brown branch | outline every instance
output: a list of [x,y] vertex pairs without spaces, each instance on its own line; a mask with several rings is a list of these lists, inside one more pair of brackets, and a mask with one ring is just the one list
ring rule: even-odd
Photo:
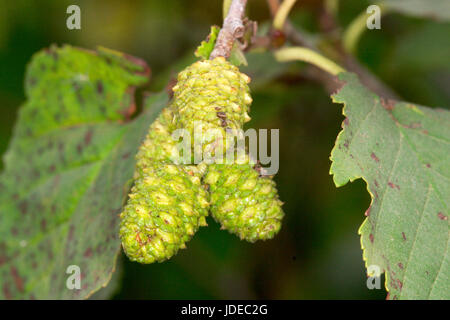
[[401,99],[391,88],[386,85],[374,74],[366,67],[359,62],[353,55],[345,53],[341,50],[341,56],[343,61],[343,65],[349,70],[359,75],[361,82],[375,93],[380,96],[388,99],[401,100]]
[[[340,49],[340,45],[339,43],[337,49],[334,53],[338,56],[338,63],[349,71],[357,74],[364,85],[379,96],[390,99],[399,99],[398,95],[393,90],[387,86],[375,75],[358,61],[354,56],[345,52],[344,50]],[[297,30],[287,21],[285,29],[286,36],[293,44],[303,46],[312,49],[317,50],[317,48],[306,40],[301,33]],[[316,77],[323,80],[329,77],[330,79],[326,83],[331,83],[335,82],[335,77],[328,74],[321,74]],[[317,68],[317,73],[323,73],[325,72]],[[314,75],[310,71],[310,76]]]
[[224,21],[223,26],[219,34],[216,42],[215,47],[210,56],[210,60],[220,56],[227,58],[229,57],[234,44],[235,40],[241,38],[244,34],[244,25],[242,19],[245,9],[248,0],[233,0],[231,4],[227,15]]
[[[356,73],[360,78],[361,82],[375,93],[383,97],[391,99],[398,99],[398,95],[390,88],[382,82],[353,56],[340,49],[341,46],[339,42],[335,52],[338,57],[338,62],[349,71]],[[306,47],[310,49],[317,50],[316,46],[311,42],[287,20],[285,24],[283,32],[284,32],[286,37],[292,44]],[[335,77],[330,75],[315,67],[312,67],[308,72],[308,77],[312,77],[319,81],[323,82],[328,87],[334,90],[334,85],[336,82]],[[277,4],[279,4],[279,0],[267,0],[273,17],[276,13]]]

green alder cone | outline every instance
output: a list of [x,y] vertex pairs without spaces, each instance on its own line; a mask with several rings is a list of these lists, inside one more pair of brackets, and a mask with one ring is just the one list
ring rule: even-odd
[[[203,147],[200,151],[205,155],[216,155],[220,152],[232,151],[226,140],[226,130],[231,129],[241,130],[245,122],[250,120],[248,113],[252,101],[248,85],[250,79],[222,57],[211,60],[201,60],[188,67],[178,75],[178,82],[174,89],[174,99],[171,105],[176,115],[176,127],[187,129],[192,140],[196,132],[202,132],[201,141],[196,140],[195,144],[201,142]],[[247,155],[241,162],[235,161],[230,164],[209,164],[206,168],[205,184],[209,185],[210,197],[210,211],[214,218],[226,229],[244,239],[251,242],[272,238],[280,229],[282,219],[284,214],[281,208],[282,203],[279,199],[274,181],[269,177],[260,177],[259,172],[255,170]],[[226,160],[226,154],[222,152],[222,159]],[[236,149],[232,152],[236,155]]]
[[181,248],[185,248],[185,243],[190,240],[200,226],[205,226],[208,209],[207,194],[198,177],[186,167],[165,163],[156,162],[142,169],[142,173],[131,190],[128,201],[121,215],[120,237],[124,251],[130,260],[145,263],[161,262],[173,256]]
[[[239,71],[237,67],[231,64],[222,57],[212,60],[202,60],[194,63],[179,73],[177,85],[173,88],[174,96],[172,107],[176,115],[176,121],[177,128],[185,128],[193,141],[195,132],[201,133],[201,139],[196,139],[195,144],[202,143],[202,153],[209,152],[213,155],[217,146],[217,142],[225,137],[227,129],[242,129],[244,123],[251,119],[248,115],[249,107],[252,101],[248,85],[250,78]],[[225,140],[223,147],[226,148]]]
[[[246,155],[244,162],[228,164],[219,164],[179,165],[181,159],[177,149],[177,144],[172,137],[172,132],[176,129],[186,129],[192,140],[200,133],[202,146],[202,153],[208,152],[212,155],[227,150],[226,133],[228,129],[242,129],[245,122],[249,121],[248,111],[251,100],[248,85],[250,79],[223,58],[217,58],[213,60],[204,60],[194,63],[179,74],[177,84],[174,88],[174,98],[171,105],[164,109],[156,121],[151,125],[148,133],[138,152],[135,176],[135,182],[121,216],[120,238],[125,252],[130,259],[142,263],[161,262],[171,257],[190,240],[199,227],[206,225],[206,217],[210,206],[205,186],[210,188],[211,211],[214,217],[222,226],[240,237],[251,242],[261,239],[270,239],[279,231],[283,214],[275,185],[271,178],[260,176]],[[200,181],[205,175],[205,185]],[[219,145],[226,149],[218,149]]]
[[209,165],[203,182],[209,185],[210,197],[210,211],[215,220],[221,224],[223,228],[238,236],[242,240],[246,240],[250,242],[254,242],[258,240],[265,240],[273,238],[281,228],[281,221],[284,215],[281,207],[283,203],[279,200],[275,183],[270,176],[261,176],[251,163],[243,164],[239,164],[213,164]]
[[171,135],[174,128],[174,114],[172,108],[164,108],[159,117],[153,122],[145,139],[139,148],[135,172],[135,183],[129,195],[128,201],[121,215],[120,235],[123,249],[130,260],[145,263],[161,262],[173,256],[179,249],[183,248],[200,226],[205,226],[208,209],[207,193],[201,183],[201,177],[196,166],[188,166],[176,165],[171,161],[176,160],[177,152],[176,144]]

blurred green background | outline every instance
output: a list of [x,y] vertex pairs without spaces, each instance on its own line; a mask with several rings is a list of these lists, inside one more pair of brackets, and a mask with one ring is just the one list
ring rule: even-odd
[[[253,97],[251,128],[280,128],[280,170],[276,178],[286,214],[282,230],[274,240],[253,244],[243,242],[224,231],[209,217],[209,228],[201,228],[186,249],[166,263],[143,266],[120,257],[118,270],[110,286],[95,296],[121,299],[331,299],[385,299],[386,290],[368,290],[357,231],[371,200],[361,180],[336,190],[329,174],[329,156],[343,119],[340,106],[332,104],[324,87],[300,76],[304,67],[298,64],[293,67],[267,63],[260,54],[249,54],[247,70],[254,80],[251,86]],[[92,49],[100,45],[128,53],[145,59],[152,69],[152,80],[147,89],[153,91],[161,90],[176,73],[193,60],[193,50],[208,34],[210,25],[222,23],[222,0],[179,0],[129,1],[107,0],[66,1],[0,0],[0,155],[6,150],[19,106],[24,102],[23,80],[25,68],[33,53],[53,43],[60,44],[66,43]],[[405,100],[430,106],[448,107],[450,99],[450,24],[392,14],[382,19],[382,30],[366,32],[359,45],[357,58]],[[294,8],[291,16],[293,23],[312,33],[319,31],[318,17],[323,7],[322,1],[304,0]],[[338,22],[343,28],[371,3],[363,0],[344,0],[340,4]],[[265,0],[249,0],[248,16],[262,24],[271,17]],[[66,7],[77,3],[81,8],[82,30],[67,30],[66,25]],[[277,77],[267,77],[266,71],[277,73]]]

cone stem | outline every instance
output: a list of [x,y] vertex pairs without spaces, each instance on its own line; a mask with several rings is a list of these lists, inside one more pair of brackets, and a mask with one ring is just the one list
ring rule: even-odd
[[244,27],[242,19],[245,9],[248,0],[233,0],[228,11],[226,18],[224,19],[223,26],[218,36],[215,47],[210,56],[211,60],[217,57],[221,56],[227,58],[229,57],[234,44],[235,40],[243,36],[244,32]]

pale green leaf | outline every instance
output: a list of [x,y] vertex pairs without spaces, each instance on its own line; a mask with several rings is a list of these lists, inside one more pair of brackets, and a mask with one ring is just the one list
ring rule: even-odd
[[345,185],[349,181],[361,178],[367,183],[367,188],[372,198],[371,204],[366,213],[367,217],[360,228],[361,240],[366,267],[378,266],[381,272],[386,272],[386,286],[392,299],[450,299],[450,255],[448,251],[449,235],[450,155],[450,112],[442,109],[433,109],[403,102],[384,101],[363,86],[354,74],[342,73],[338,78],[346,84],[333,97],[334,102],[344,104],[343,112],[346,118],[331,155],[332,164],[330,171],[337,186]]
[[[27,70],[26,81],[26,103],[21,107],[11,143],[4,159],[5,168],[0,178],[0,299],[78,299],[85,298],[108,283],[114,270],[121,243],[118,237],[119,214],[133,174],[135,161],[134,156],[150,124],[168,100],[166,94],[150,97],[145,104],[145,112],[133,120],[129,120],[135,109],[134,90],[148,81],[149,69],[143,61],[121,53],[102,48],[95,52],[65,46],[61,48],[52,47],[35,54]],[[79,266],[81,273],[81,289],[69,289],[65,284],[70,275],[65,272],[70,265]]]
[[201,42],[200,46],[196,49],[195,54],[196,57],[207,60],[210,56],[214,48],[218,34],[219,34],[220,28],[217,26],[211,26],[211,30],[210,33],[205,40]]

